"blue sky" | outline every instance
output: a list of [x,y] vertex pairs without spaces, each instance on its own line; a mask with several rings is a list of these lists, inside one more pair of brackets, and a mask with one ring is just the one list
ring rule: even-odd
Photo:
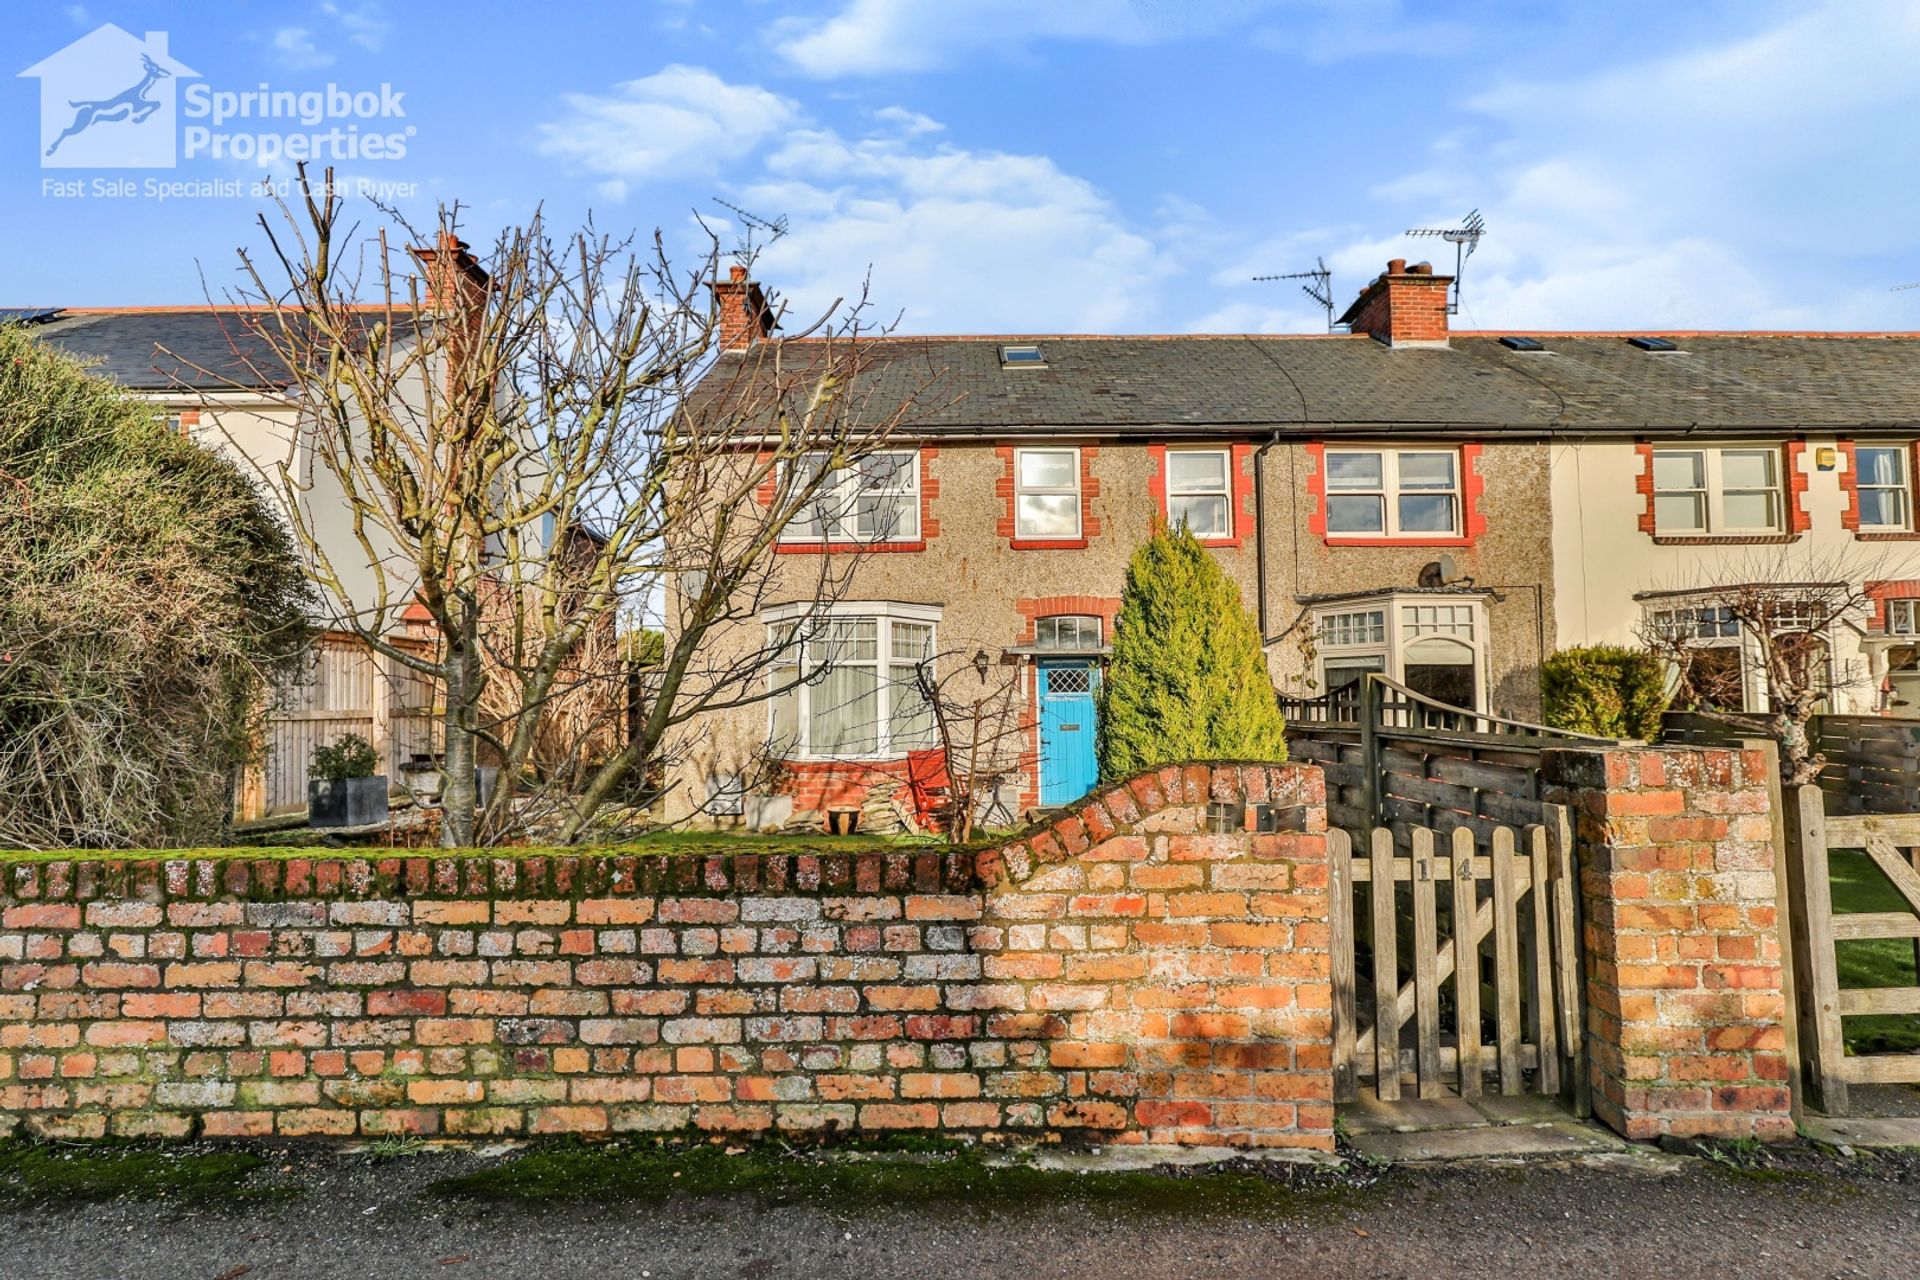
[[[553,220],[663,233],[684,254],[697,244],[696,210],[729,235],[716,195],[792,224],[757,268],[803,314],[857,290],[870,267],[875,311],[910,331],[1314,331],[1321,317],[1292,287],[1248,279],[1328,260],[1341,306],[1390,256],[1427,257],[1442,246],[1400,234],[1480,208],[1490,230],[1466,277],[1464,328],[1920,328],[1920,275],[1913,120],[1920,117],[1920,8],[1905,0],[1500,6],[1357,0],[830,0],[815,4],[320,0],[88,3],[13,8],[7,45],[23,68],[103,23],[169,34],[170,52],[216,88],[394,87],[415,130],[406,158],[342,167],[419,187],[406,212],[429,223],[436,200],[461,200],[476,244],[543,201]],[[52,198],[44,179],[143,177],[141,171],[42,171],[35,81],[8,78],[0,143],[0,305],[192,303],[233,284],[234,248],[259,240],[250,199]],[[160,177],[252,176],[241,162],[195,160]]]

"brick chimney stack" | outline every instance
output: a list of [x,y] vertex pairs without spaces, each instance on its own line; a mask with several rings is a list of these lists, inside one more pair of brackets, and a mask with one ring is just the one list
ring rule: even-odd
[[489,276],[470,252],[470,246],[444,228],[438,235],[436,246],[432,248],[418,248],[413,251],[425,268],[426,301],[430,310],[443,313],[477,308],[482,305]]
[[1356,333],[1364,333],[1391,347],[1421,347],[1444,346],[1448,343],[1448,293],[1454,277],[1435,274],[1430,263],[1423,262],[1408,266],[1404,258],[1389,261],[1386,271],[1367,286],[1340,319]]
[[755,342],[769,337],[775,325],[775,318],[760,286],[748,278],[748,271],[743,265],[731,265],[728,280],[715,282],[712,286],[718,313],[720,346],[723,351],[743,351]]

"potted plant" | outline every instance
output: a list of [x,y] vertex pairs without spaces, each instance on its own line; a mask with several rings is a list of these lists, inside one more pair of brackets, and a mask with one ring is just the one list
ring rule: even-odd
[[309,824],[314,827],[372,826],[388,820],[388,778],[374,773],[378,763],[377,753],[366,739],[353,733],[338,738],[333,744],[316,748],[309,771]]

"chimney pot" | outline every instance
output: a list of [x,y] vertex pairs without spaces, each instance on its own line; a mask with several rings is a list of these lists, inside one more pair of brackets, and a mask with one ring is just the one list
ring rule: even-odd
[[1397,274],[1404,274],[1406,267],[1406,260],[1403,258],[1390,259],[1387,269],[1388,275]]
[[745,281],[748,277],[748,271],[743,265],[735,264],[730,267],[729,275],[730,281],[737,282]]
[[1407,268],[1407,274],[1418,274],[1431,275],[1434,271],[1431,263],[1426,261],[1422,261]]

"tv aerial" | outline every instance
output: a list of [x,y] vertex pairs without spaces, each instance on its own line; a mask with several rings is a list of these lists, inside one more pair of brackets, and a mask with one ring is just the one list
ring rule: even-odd
[[1920,289],[1920,281],[1918,281],[1891,287],[1890,291],[1897,292],[1916,289]]
[[746,263],[754,256],[756,249],[754,238],[756,232],[764,233],[766,239],[765,243],[770,244],[787,234],[789,227],[789,218],[783,214],[771,219],[764,218],[715,195],[714,202],[733,213],[740,221],[744,228],[732,256],[737,260]]
[[1465,261],[1472,256],[1486,230],[1484,217],[1476,208],[1463,218],[1458,226],[1439,228],[1422,228],[1408,229],[1404,234],[1410,237],[1437,237],[1456,246],[1456,264],[1452,289],[1453,296],[1448,306],[1448,314],[1457,314],[1459,309],[1462,275]]
[[1334,302],[1331,284],[1331,271],[1326,265],[1323,257],[1316,256],[1316,269],[1291,273],[1262,275],[1251,278],[1257,282],[1300,280],[1310,282],[1301,285],[1301,290],[1325,311],[1328,332],[1334,332]]

